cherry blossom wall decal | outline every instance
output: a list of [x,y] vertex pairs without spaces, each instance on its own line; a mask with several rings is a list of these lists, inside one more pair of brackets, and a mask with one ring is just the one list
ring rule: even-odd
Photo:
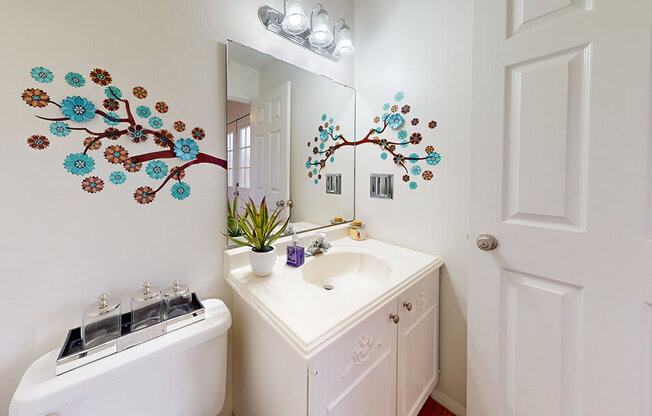
[[[141,204],[149,204],[172,181],[176,182],[169,187],[170,196],[176,200],[184,200],[190,196],[191,186],[182,180],[190,167],[200,164],[212,164],[227,169],[226,160],[201,152],[198,142],[206,138],[206,131],[200,127],[195,127],[183,137],[175,138],[171,130],[175,130],[180,133],[185,131],[187,125],[178,119],[167,125],[161,117],[171,109],[165,101],[155,100],[151,106],[139,104],[134,111],[128,98],[124,97],[121,89],[113,85],[114,78],[107,70],[95,68],[88,72],[88,78],[77,72],[68,72],[63,78],[67,85],[74,88],[76,92],[58,101],[40,88],[26,88],[20,96],[24,103],[34,109],[48,111],[55,105],[59,109],[57,117],[35,116],[50,123],[49,132],[57,138],[64,138],[78,132],[84,132],[80,137],[83,141],[78,151],[68,154],[63,161],[63,168],[73,175],[83,176],[80,189],[91,194],[99,193],[107,185],[101,177],[90,175],[96,168],[96,163],[103,160],[106,164],[118,166],[125,170],[116,170],[110,173],[108,182],[113,185],[122,185],[130,175],[144,170],[149,179],[162,182],[156,186],[140,185],[133,193],[134,200]],[[56,78],[51,70],[40,66],[31,69],[29,74],[33,80],[42,84],[51,84]],[[33,134],[27,140],[28,146],[36,150],[44,150],[56,141],[41,134]],[[95,103],[77,92],[94,86],[102,87],[103,96]],[[151,138],[162,150],[137,154],[133,148]],[[151,96],[143,86],[139,85],[129,90],[139,103]],[[84,125],[95,120],[97,115],[106,124],[101,131],[94,131]],[[153,116],[152,107],[158,115]]]

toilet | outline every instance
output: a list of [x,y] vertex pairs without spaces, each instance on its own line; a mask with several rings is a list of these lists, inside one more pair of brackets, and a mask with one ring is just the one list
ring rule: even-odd
[[222,301],[215,299],[208,299],[203,301],[206,312],[205,319],[157,338],[60,375],[55,376],[55,363],[60,350],[54,350],[37,359],[26,371],[16,390],[9,407],[9,416],[113,416],[117,415],[126,416],[217,416],[224,403],[226,389],[227,331],[231,324],[231,314]]

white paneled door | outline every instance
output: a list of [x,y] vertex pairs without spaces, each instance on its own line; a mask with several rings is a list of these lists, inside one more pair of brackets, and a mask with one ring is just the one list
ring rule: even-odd
[[[470,227],[470,267],[468,305],[468,416],[601,416],[624,415],[652,416],[652,160],[650,124],[652,9],[651,0],[475,0],[474,21],[472,172]],[[498,247],[485,252],[476,247],[476,237],[484,232],[496,236]]]
[[268,206],[274,207],[282,201],[284,205],[289,200],[290,190],[290,146],[291,94],[290,96],[291,83],[287,81],[275,88],[262,94],[253,100],[251,110],[251,130],[252,134],[251,149],[251,185],[250,194],[254,202],[258,203],[265,196]]

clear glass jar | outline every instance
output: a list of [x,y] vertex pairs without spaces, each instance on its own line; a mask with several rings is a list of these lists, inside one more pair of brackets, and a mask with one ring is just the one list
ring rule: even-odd
[[189,313],[192,301],[192,296],[188,285],[182,284],[177,280],[175,280],[172,285],[163,291],[163,298],[165,307],[165,319],[169,319]]
[[84,312],[82,319],[81,335],[82,337],[82,349],[88,349],[119,337],[121,332],[121,314],[120,301],[115,298],[109,298],[107,294],[103,294],[98,297],[99,302],[90,305]]
[[132,294],[131,301],[131,330],[135,331],[153,325],[158,324],[163,319],[163,312],[161,294],[161,289],[158,287],[152,287],[150,282],[145,282],[142,289]]

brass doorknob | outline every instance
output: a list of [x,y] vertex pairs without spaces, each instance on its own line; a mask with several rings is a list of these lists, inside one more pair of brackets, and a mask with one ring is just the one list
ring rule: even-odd
[[403,303],[403,307],[408,311],[411,311],[412,309],[412,305],[411,303],[406,301],[406,302]]
[[390,314],[389,318],[397,325],[400,319],[400,317],[399,316],[394,314]]

